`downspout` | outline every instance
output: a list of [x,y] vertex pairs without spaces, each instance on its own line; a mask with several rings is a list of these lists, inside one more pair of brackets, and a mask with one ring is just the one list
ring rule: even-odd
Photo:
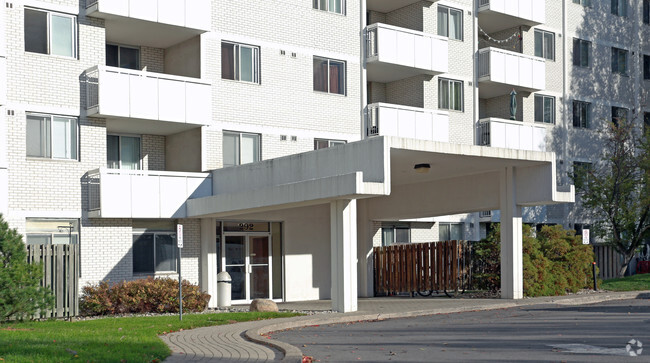
[[[567,34],[567,4],[566,0],[563,0],[562,7],[562,45],[563,65],[562,70],[563,74],[562,77],[563,81],[562,94],[562,117],[566,141],[561,143],[562,147],[560,161],[566,162],[567,154],[567,144],[570,142],[569,137],[569,126],[570,122],[569,117],[570,113],[568,109],[569,105],[568,94],[568,68],[569,62],[567,56],[568,54],[567,49],[568,45]],[[561,173],[561,175],[566,175],[565,173]],[[563,166],[564,169],[567,166]]]
[[367,104],[367,74],[365,61],[366,61],[366,21],[366,1],[362,0],[360,3],[360,40],[361,44],[360,49],[360,107],[360,114],[361,126],[360,138],[362,141],[365,137],[366,132],[365,123],[365,115]]

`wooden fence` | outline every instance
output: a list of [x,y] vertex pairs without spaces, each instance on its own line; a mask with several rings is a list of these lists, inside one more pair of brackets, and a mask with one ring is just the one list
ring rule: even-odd
[[465,241],[447,241],[443,242],[403,244],[373,248],[374,262],[374,272],[375,294],[383,294],[410,293],[421,291],[458,291],[467,288],[471,281],[471,245]]
[[594,245],[594,250],[595,260],[599,269],[599,277],[604,280],[618,277],[618,273],[621,268],[623,260],[623,256],[612,247],[605,245]]
[[41,282],[41,286],[46,286],[51,290],[55,297],[55,304],[52,310],[43,311],[35,318],[48,318],[52,317],[59,318],[70,317],[78,315],[79,267],[79,244],[61,245],[55,245],[41,244],[39,245],[27,245],[28,259],[30,264],[43,262],[43,278]]

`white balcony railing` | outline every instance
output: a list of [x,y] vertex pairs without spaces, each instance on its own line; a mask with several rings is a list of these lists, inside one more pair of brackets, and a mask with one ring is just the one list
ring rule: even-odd
[[209,31],[211,26],[211,4],[210,0],[87,0],[86,7],[87,15],[103,18],[119,16],[120,17],[142,20],[188,28]]
[[[545,60],[539,57],[531,56],[515,52],[491,47],[479,49],[478,62],[478,72],[479,82],[507,85],[509,87],[502,87],[498,90],[493,91],[499,94],[492,94],[486,97],[480,98],[488,98],[504,94],[508,94],[512,88],[514,88],[530,92],[542,90],[546,88],[545,82],[546,78],[545,71]],[[479,90],[488,92],[492,91],[487,87],[482,90],[483,85],[479,85]]]
[[490,33],[522,25],[531,26],[542,24],[546,22],[545,15],[545,10],[546,2],[538,0],[479,0],[478,14],[479,16],[479,25],[485,31]]
[[85,178],[88,189],[88,208],[90,217],[111,218],[186,218],[186,199],[208,196],[212,195],[211,173],[196,173],[132,170],[127,170],[100,168],[89,172]]
[[477,133],[479,145],[521,150],[538,151],[546,151],[546,126],[518,121],[495,118],[493,118],[479,120]]
[[425,140],[445,142],[449,142],[449,117],[447,112],[443,111],[425,109],[391,104],[379,103],[367,105],[366,114],[366,137],[377,136],[393,136]]
[[96,66],[86,71],[87,81],[87,103],[88,115],[154,120],[194,124],[209,124],[212,117],[212,88],[210,83],[200,79],[103,66]]
[[[448,42],[447,38],[399,27],[378,23],[366,27],[366,59],[368,66],[369,78],[379,77],[378,81],[386,82],[381,78],[388,78],[389,82],[393,74],[401,72],[408,72],[406,76],[420,73],[429,74],[436,74],[448,72]],[[375,64],[389,65],[410,68],[411,72],[388,67],[375,67]]]

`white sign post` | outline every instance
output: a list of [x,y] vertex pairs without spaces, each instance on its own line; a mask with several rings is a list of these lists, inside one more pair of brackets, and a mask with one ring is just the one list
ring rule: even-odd
[[183,225],[177,224],[176,234],[178,251],[178,265],[179,287],[179,318],[182,322],[182,312],[183,308],[182,303],[182,288],[181,265],[181,251],[183,247]]
[[590,230],[588,229],[583,229],[582,234],[582,243],[586,245],[588,245],[590,242]]

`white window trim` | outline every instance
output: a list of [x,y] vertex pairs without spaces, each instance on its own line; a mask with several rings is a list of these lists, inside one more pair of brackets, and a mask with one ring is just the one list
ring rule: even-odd
[[[32,52],[25,49],[23,50],[27,53],[34,54],[41,54],[50,56],[63,58],[70,59],[76,59],[77,57],[78,40],[77,35],[77,15],[73,15],[66,13],[41,8],[31,7],[25,7],[24,10],[29,10],[43,12],[47,13],[47,44],[48,46],[47,53]],[[72,47],[72,56],[65,56],[53,54],[51,53],[52,45],[52,37],[51,20],[52,14],[63,17],[70,18],[71,20],[71,31],[72,37],[71,41]],[[24,24],[23,26],[23,36],[24,34]],[[25,47],[24,41],[22,46]],[[23,17],[24,20],[24,14]]]
[[[72,116],[53,114],[38,113],[28,112],[25,117],[25,125],[27,124],[27,120],[29,116],[49,118],[50,126],[50,132],[48,136],[50,138],[49,143],[50,151],[49,149],[50,156],[40,156],[26,155],[27,158],[32,158],[42,160],[72,161],[79,161],[80,139],[80,134],[79,130],[80,126],[78,117]],[[52,151],[53,145],[52,126],[51,128],[52,121],[54,117],[66,118],[67,119],[74,120],[75,124],[75,145],[70,145],[70,151],[74,150],[75,156],[72,158],[64,158],[54,157]],[[27,148],[27,130],[25,133],[25,144],[26,150]]]
[[[580,64],[576,64],[575,62],[576,58],[575,59],[576,55],[574,51],[573,58],[573,65],[576,66],[584,68],[590,68],[592,63],[591,60],[592,55],[591,52],[592,47],[592,43],[593,42],[578,38],[574,38],[574,42],[578,41],[578,50],[580,58]],[[582,65],[582,49],[583,45],[587,47],[587,65]],[[574,49],[575,51],[575,47],[574,45]]]
[[138,51],[138,56],[136,69],[140,69],[141,63],[141,48],[136,46],[123,45],[119,44],[111,43],[106,43],[106,45],[114,46],[118,47],[118,65],[115,67],[122,68],[120,67],[121,61],[121,49],[124,48],[133,49]]
[[346,0],[340,0],[341,2],[341,12],[337,12],[334,10],[330,10],[329,7],[329,1],[325,2],[326,9],[321,9],[320,6],[320,0],[312,0],[313,6],[312,4],[313,9],[327,12],[331,13],[345,16],[346,14]]
[[[537,93],[534,97],[535,107],[537,103],[535,100],[540,97],[542,100],[542,120],[538,120],[537,117],[534,117],[534,122],[544,124],[554,125],[556,122],[556,104],[555,97],[553,96],[538,94]],[[551,99],[552,101],[552,109],[551,118],[552,118],[551,122],[547,122],[543,120],[544,114],[543,110],[544,106],[544,100],[547,99]],[[534,115],[536,116],[537,113],[535,109]]]
[[584,105],[587,108],[586,113],[586,120],[584,120],[584,127],[583,125],[582,127],[583,123],[581,119],[580,125],[576,126],[575,121],[572,119],[572,120],[573,128],[580,129],[589,129],[591,125],[591,103],[589,102],[578,100],[573,100],[573,109],[572,118],[573,118],[574,113],[575,115],[575,110],[576,104]]
[[[147,234],[151,234],[154,235],[153,242],[153,271],[145,272],[144,271],[136,272],[134,271],[135,267],[135,264],[133,260],[135,257],[133,254],[132,259],[132,271],[133,275],[145,275],[174,274],[178,273],[178,252],[175,256],[174,270],[166,270],[156,271],[156,235],[168,235],[172,236],[174,242],[176,242],[175,232],[169,231],[156,231],[134,230],[131,236],[139,236]],[[135,242],[136,241],[132,241],[132,247]],[[176,243],[174,243],[174,248],[176,247]]]
[[[234,46],[234,53],[235,59],[233,59],[233,65],[237,60],[236,68],[234,71],[235,75],[235,79],[223,78],[222,74],[222,80],[230,81],[234,81],[243,83],[254,84],[261,84],[261,51],[259,46],[228,41],[224,41],[220,42],[223,43],[230,44]],[[241,51],[242,47],[246,48],[250,48],[252,51],[252,81],[246,81],[241,79],[242,62]]]
[[[239,139],[239,147],[236,151],[238,155],[239,164],[231,165],[227,165],[229,166],[246,165],[241,163],[241,151],[242,145],[241,141],[242,135],[254,135],[258,137],[258,151],[257,160],[252,162],[257,162],[262,160],[261,156],[262,152],[262,135],[257,133],[242,132],[226,130],[223,130],[223,135],[229,134],[230,135],[236,135]],[[222,158],[223,166],[226,167],[225,163],[223,159],[223,150],[222,153]]]
[[[629,54],[628,50],[620,48],[615,47],[611,47],[612,56],[613,58],[613,53],[616,52],[616,70],[612,69],[610,70],[614,74],[618,74],[623,76],[627,76],[629,71],[628,67],[629,63]],[[625,54],[625,72],[621,72],[620,70],[619,55],[621,52]]]
[[[439,91],[442,83],[447,81],[448,94],[449,98],[447,101],[449,107],[445,108],[442,107],[440,102],[441,98],[441,94],[438,95],[438,108],[441,109],[452,111],[464,112],[464,82],[460,80],[457,80],[445,78],[439,78],[439,84],[438,91]],[[451,104],[452,104],[451,100],[452,95],[451,88],[452,83],[456,83],[460,84],[460,90],[461,88],[460,97],[460,110],[451,108]]]
[[[553,32],[541,29],[535,29],[534,32],[533,36],[537,33],[541,33],[542,35],[542,53],[541,57],[547,60],[554,61],[556,60],[556,44],[555,33]],[[544,39],[546,34],[551,34],[553,42],[552,47],[552,53],[553,53],[551,58],[547,57],[547,55],[545,51],[545,46],[544,48],[545,43]]]
[[321,138],[315,138],[314,141],[314,149],[317,150],[317,143],[322,141],[325,142],[325,141],[328,143],[327,148],[338,145],[347,143],[348,142],[344,140],[340,140]]
[[[438,5],[438,11],[442,10],[446,10],[448,19],[447,22],[447,30],[446,28],[447,36],[439,34],[437,35],[453,40],[464,41],[464,14],[463,10],[447,6],[442,5]],[[449,19],[451,18],[451,11],[455,11],[460,13],[460,38],[453,38],[449,37],[450,31],[449,29],[450,25]]]
[[[328,89],[327,92],[313,89],[315,92],[324,93],[335,95],[346,96],[347,94],[347,62],[342,60],[327,58],[326,57],[314,56],[313,59],[317,59],[327,61],[327,85]],[[331,92],[330,86],[331,82],[330,63],[333,62],[343,63],[343,93],[337,93]]]
[[[118,149],[119,169],[111,169],[114,170],[122,170],[122,166],[121,147],[122,137],[127,137],[136,138],[140,139],[139,147],[140,145],[139,156],[138,169],[135,170],[143,170],[142,156],[143,154],[143,146],[142,139],[141,135],[133,134],[107,133],[106,137],[110,136],[114,136],[118,137]],[[108,160],[107,161],[108,164]]]

